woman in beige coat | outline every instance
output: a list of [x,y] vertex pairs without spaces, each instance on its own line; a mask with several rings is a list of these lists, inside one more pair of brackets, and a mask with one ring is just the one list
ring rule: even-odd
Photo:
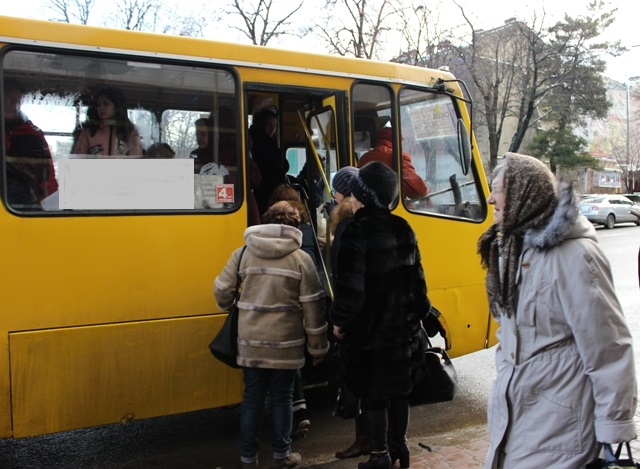
[[300,217],[299,211],[284,200],[269,208],[264,216],[264,224],[247,228],[244,237],[247,247],[238,266],[242,247],[234,252],[221,273],[215,280],[214,291],[219,307],[224,311],[232,305],[236,282],[236,271],[241,273],[242,289],[238,304],[238,352],[237,363],[243,368],[244,392],[241,413],[241,431],[240,452],[242,469],[258,468],[259,437],[263,410],[268,390],[271,398],[272,439],[273,455],[276,468],[289,468],[301,463],[301,454],[291,452],[292,401],[295,372],[305,364],[304,344],[317,365],[329,350],[324,305],[324,293],[314,264],[309,255],[300,249],[302,234],[298,228]]
[[479,250],[484,266],[488,269],[486,283],[491,311],[500,326],[496,354],[497,378],[492,391],[488,411],[490,442],[485,469],[537,469],[542,467],[572,469],[584,468],[596,456],[597,442],[612,443],[626,442],[635,438],[636,381],[631,336],[615,292],[609,264],[598,244],[594,227],[580,214],[572,186],[567,183],[556,184],[553,174],[536,158],[508,153],[494,172],[489,202],[494,208],[494,223],[479,240]]

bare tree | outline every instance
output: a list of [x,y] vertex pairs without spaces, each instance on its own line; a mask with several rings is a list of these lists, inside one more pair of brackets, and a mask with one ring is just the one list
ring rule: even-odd
[[[545,16],[537,17],[529,24],[523,21],[512,21],[507,25],[513,34],[512,38],[501,38],[499,34],[492,34],[496,39],[488,46],[477,41],[483,36],[489,36],[488,32],[479,33],[473,29],[473,24],[465,17],[472,32],[472,41],[466,53],[474,83],[484,102],[484,112],[489,131],[490,147],[490,168],[494,167],[497,160],[497,149],[502,137],[502,125],[507,117],[512,117],[516,127],[508,151],[517,152],[523,143],[527,130],[544,120],[558,131],[567,133],[576,122],[575,117],[588,113],[600,116],[607,109],[606,92],[602,78],[604,67],[603,54],[620,54],[620,44],[598,41],[600,34],[613,22],[615,11],[606,10],[606,3],[595,0],[589,7],[588,15],[575,18],[567,16],[550,27],[545,27]],[[494,71],[491,75],[482,64],[488,56],[493,62]]]
[[442,5],[440,1],[430,6],[425,6],[422,0],[414,0],[408,6],[402,3],[396,7],[396,13],[398,20],[398,31],[401,36],[399,55],[393,60],[403,63],[430,68],[437,68],[443,65],[447,65],[457,54],[451,44],[455,42],[453,28],[443,28],[439,13]]
[[277,12],[274,4],[274,0],[232,0],[224,13],[240,17],[242,22],[242,26],[229,25],[230,27],[239,31],[245,35],[254,45],[266,46],[272,39],[276,39],[282,35],[293,34],[291,26],[291,19],[300,9],[303,5],[303,1],[289,3],[287,8],[283,11]]
[[145,20],[145,25],[154,28],[150,31],[166,34],[188,37],[204,37],[206,28],[208,24],[207,15],[203,12],[185,11],[184,8],[179,8],[176,6],[169,8],[166,3],[160,5],[154,16],[153,21],[149,23]]
[[316,25],[317,34],[327,45],[331,52],[344,56],[351,56],[370,59],[376,58],[384,42],[384,34],[391,29],[391,22],[396,12],[392,0],[326,0],[326,14],[323,25]]
[[118,0],[114,3],[115,11],[111,17],[115,26],[123,29],[137,31],[156,31],[159,20],[161,5],[158,0]]
[[48,8],[57,15],[51,20],[62,22],[89,25],[89,17],[98,2],[108,5],[106,21],[100,22],[106,26],[132,30],[156,32],[184,36],[203,37],[207,22],[205,16],[190,13],[179,15],[176,5],[170,8],[171,3],[160,0],[118,0],[112,3],[99,0],[48,0]]
[[164,125],[163,129],[165,140],[174,150],[179,158],[187,158],[189,154],[194,148],[196,140],[195,135],[195,128],[194,124],[195,120],[194,113],[185,111],[167,110],[163,119]]
[[481,119],[476,120],[486,125],[488,134],[489,148],[489,165],[492,169],[496,164],[505,121],[509,117],[517,116],[521,97],[517,82],[522,80],[521,76],[524,70],[523,60],[526,56],[527,51],[526,44],[520,33],[520,27],[515,21],[489,31],[477,31],[462,7],[459,7],[463,17],[471,30],[471,44],[467,47],[462,49],[459,55],[468,70],[475,89],[481,100],[481,105],[475,108]]
[[636,186],[640,181],[638,178],[638,168],[640,165],[640,109],[636,109],[640,102],[640,92],[636,87],[629,93],[627,105],[631,107],[626,112],[624,116],[617,112],[617,122],[627,122],[624,129],[619,125],[615,126],[612,124],[605,137],[610,150],[611,155],[622,171],[621,179],[624,185],[622,190],[626,193],[631,193],[635,191]]
[[198,17],[186,15],[184,16],[175,16],[174,22],[166,24],[165,28],[162,32],[166,34],[171,34],[188,37],[204,37],[206,28],[208,23],[207,19],[204,17]]
[[52,18],[53,21],[69,23],[83,24],[84,25],[88,24],[90,14],[95,4],[95,0],[49,0],[48,8],[53,11],[56,17]]

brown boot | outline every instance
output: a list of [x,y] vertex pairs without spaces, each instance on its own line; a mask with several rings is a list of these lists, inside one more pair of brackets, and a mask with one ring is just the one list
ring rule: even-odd
[[335,453],[335,457],[339,459],[345,459],[358,457],[370,454],[367,434],[362,415],[360,414],[355,417],[356,425],[356,437],[354,443],[346,449]]
[[302,462],[302,457],[300,453],[290,453],[286,458],[282,459],[274,459],[274,464],[273,469],[288,469],[292,468],[296,466]]

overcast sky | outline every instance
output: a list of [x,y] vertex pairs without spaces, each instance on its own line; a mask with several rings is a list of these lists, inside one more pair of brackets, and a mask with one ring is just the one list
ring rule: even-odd
[[[536,15],[540,16],[542,8],[550,18],[561,18],[564,12],[574,16],[584,13],[590,0],[524,0],[457,0],[478,29],[489,29],[502,25],[506,19],[514,17],[524,20],[531,19]],[[636,45],[640,46],[640,29],[638,22],[636,0],[607,0],[612,7],[618,9],[616,21],[604,37],[608,40],[620,39],[630,50],[621,57],[608,60],[607,76],[624,83],[630,77],[640,76],[640,47],[631,47]],[[47,0],[17,0],[11,1],[3,0],[0,9],[0,14],[45,19],[49,18],[51,14],[46,7]],[[452,2],[449,9],[441,9],[439,13],[441,21],[450,23],[453,25],[463,23],[458,9]],[[197,11],[202,0],[179,0],[178,4],[189,10]],[[297,40],[286,44],[285,47],[311,49],[304,41]],[[319,0],[305,4],[316,6],[320,4]],[[222,40],[232,40],[227,31]],[[281,0],[288,6],[293,0]],[[223,0],[213,0],[219,3]],[[98,0],[99,4],[105,0]],[[442,0],[442,5],[447,4]],[[310,16],[315,12],[310,12]]]

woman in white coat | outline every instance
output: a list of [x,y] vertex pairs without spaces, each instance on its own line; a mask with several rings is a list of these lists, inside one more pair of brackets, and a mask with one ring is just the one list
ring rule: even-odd
[[612,443],[626,442],[635,438],[636,381],[631,336],[614,289],[609,263],[598,245],[594,227],[580,214],[572,186],[568,183],[557,184],[554,176],[539,160],[528,156],[508,153],[493,173],[491,194],[487,202],[494,206],[494,224],[479,239],[479,253],[487,270],[486,285],[491,311],[499,325],[496,355],[497,378],[493,388],[488,410],[490,441],[485,468],[524,469],[546,467],[573,469],[582,468],[596,457],[597,442]]

